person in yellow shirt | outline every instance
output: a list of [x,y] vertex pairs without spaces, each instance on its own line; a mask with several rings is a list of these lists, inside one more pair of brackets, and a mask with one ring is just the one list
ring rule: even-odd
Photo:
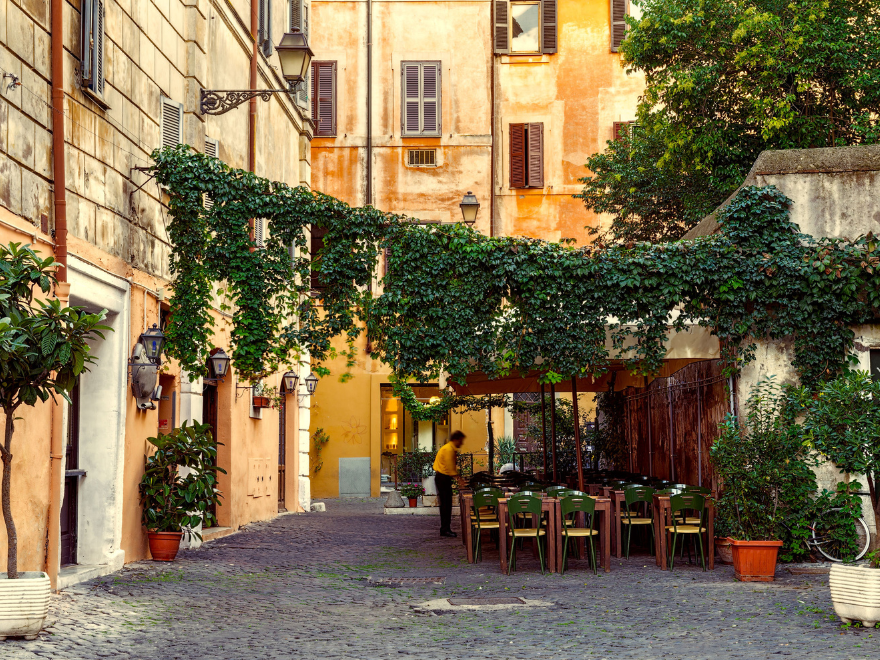
[[461,483],[457,464],[458,450],[462,445],[466,435],[458,429],[452,433],[448,442],[438,450],[433,467],[435,474],[435,483],[439,502],[440,516],[440,537],[457,537],[456,533],[451,530],[452,496],[452,483],[455,478]]

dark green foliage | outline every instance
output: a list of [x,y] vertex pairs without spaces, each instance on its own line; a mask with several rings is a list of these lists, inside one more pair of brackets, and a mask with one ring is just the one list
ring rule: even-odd
[[630,28],[621,49],[626,68],[645,73],[646,89],[638,110],[639,127],[632,147],[611,145],[605,154],[592,157],[587,164],[594,175],[586,177],[583,198],[589,209],[615,214],[611,237],[622,241],[680,237],[680,230],[697,222],[699,215],[727,197],[742,181],[761,151],[769,149],[810,148],[877,143],[880,102],[880,27],[876,0],[641,0],[642,19],[628,19]]
[[[149,442],[156,447],[155,453],[147,459],[144,473],[139,488],[142,506],[142,523],[149,531],[164,532],[182,532],[202,538],[193,528],[204,522],[205,526],[216,525],[217,519],[209,509],[212,504],[220,505],[221,494],[217,488],[217,473],[227,473],[216,465],[217,443],[213,440],[210,425],[196,423],[189,425],[185,420],[183,425],[170,433],[148,438]],[[186,477],[179,474],[182,467],[191,468]]]
[[421,482],[422,479],[434,475],[433,465],[436,457],[436,452],[432,450],[424,450],[416,449],[411,452],[405,452],[398,455],[397,460],[397,469],[396,480],[399,482]]
[[2,506],[8,541],[7,571],[11,580],[17,577],[17,534],[13,520],[11,503],[12,445],[17,410],[21,405],[35,406],[38,401],[46,402],[57,394],[66,400],[78,377],[96,360],[90,353],[89,341],[103,339],[102,331],[111,329],[100,324],[106,313],[90,314],[77,307],[62,307],[59,299],[50,296],[56,282],[54,257],[42,258],[29,247],[16,243],[0,247],[0,405],[5,417],[4,437],[0,449],[3,467]]

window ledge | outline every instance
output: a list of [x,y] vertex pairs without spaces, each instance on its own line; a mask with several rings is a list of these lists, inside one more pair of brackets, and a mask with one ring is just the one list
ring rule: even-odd
[[549,63],[551,60],[551,54],[533,54],[531,55],[502,55],[501,60],[502,64],[518,64]]
[[82,85],[80,89],[84,94],[86,96],[95,103],[103,110],[105,111],[110,109],[110,105],[105,101],[103,97],[98,94],[85,85]]

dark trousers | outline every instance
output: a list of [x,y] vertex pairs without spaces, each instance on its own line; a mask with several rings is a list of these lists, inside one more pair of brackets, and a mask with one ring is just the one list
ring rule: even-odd
[[453,477],[437,472],[435,475],[435,483],[439,502],[440,516],[440,531],[443,532],[451,531],[452,496],[453,497],[452,489]]

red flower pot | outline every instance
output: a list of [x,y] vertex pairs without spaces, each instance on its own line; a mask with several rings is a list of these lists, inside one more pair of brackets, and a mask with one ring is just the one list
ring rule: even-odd
[[178,552],[182,536],[182,532],[148,532],[148,539],[151,556],[154,561],[165,561],[169,562],[174,560]]
[[256,408],[270,408],[270,402],[269,397],[263,396],[253,396],[253,406],[256,410]]
[[409,500],[410,508],[417,508],[418,498],[414,498],[410,497]]
[[754,581],[765,582],[774,581],[775,569],[779,548],[783,545],[782,541],[771,540],[757,541],[747,541],[731,539],[732,556],[736,579],[743,581]]

